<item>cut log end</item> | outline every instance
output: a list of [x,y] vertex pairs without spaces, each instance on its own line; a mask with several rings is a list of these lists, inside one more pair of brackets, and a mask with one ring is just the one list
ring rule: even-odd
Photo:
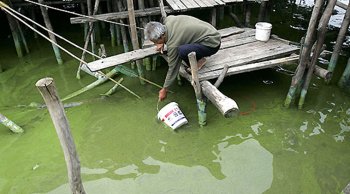
[[52,84],[53,80],[53,78],[47,77],[48,78],[43,78],[37,81],[36,84],[37,87],[44,87],[49,85]]
[[224,113],[224,117],[226,118],[230,118],[235,117],[239,115],[239,109],[233,108],[229,110]]

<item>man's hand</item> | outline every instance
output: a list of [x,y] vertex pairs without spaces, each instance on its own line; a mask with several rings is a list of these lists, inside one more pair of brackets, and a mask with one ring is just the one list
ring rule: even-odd
[[166,88],[162,88],[159,92],[159,101],[161,101],[165,99],[167,95],[167,89]]
[[161,54],[163,54],[164,48],[164,44],[156,44],[156,49],[158,52],[159,50]]

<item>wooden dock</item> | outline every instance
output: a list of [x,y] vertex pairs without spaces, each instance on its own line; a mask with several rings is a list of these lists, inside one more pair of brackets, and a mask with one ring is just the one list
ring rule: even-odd
[[[268,68],[287,63],[293,63],[297,61],[299,56],[297,54],[299,47],[289,44],[288,41],[282,40],[274,36],[266,42],[262,42],[255,39],[255,29],[230,27],[225,29],[219,30],[222,36],[222,42],[220,50],[214,55],[208,58],[205,66],[198,72],[199,80],[208,80],[216,78],[221,74],[222,70],[225,65],[229,66],[226,76]],[[158,54],[154,46],[149,48],[141,49],[94,61],[86,65],[92,71],[97,71],[106,68],[111,67],[150,56]],[[185,77],[186,73],[182,67],[179,74]]]

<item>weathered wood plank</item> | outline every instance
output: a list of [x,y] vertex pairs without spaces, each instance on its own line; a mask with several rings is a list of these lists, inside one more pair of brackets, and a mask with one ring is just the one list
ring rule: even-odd
[[[91,16],[97,19],[104,20],[110,20],[123,19],[128,18],[128,13],[127,11],[123,11],[121,12],[117,12],[102,14]],[[154,8],[148,8],[140,10],[135,10],[135,17],[145,17],[151,15],[160,15],[161,13],[159,6]],[[71,17],[70,20],[71,24],[76,24],[88,22],[95,22],[99,20],[96,20],[84,17]],[[169,6],[165,6],[164,8],[167,14],[168,13],[172,13],[173,11]]]
[[146,57],[154,55],[158,53],[159,53],[154,45],[152,47],[141,49],[136,50],[125,53],[119,54],[115,56],[109,57],[91,62],[87,64],[88,68],[92,71],[96,71],[109,67],[118,65],[132,61],[142,59]]
[[[262,69],[269,68],[279,65],[284,64],[296,63],[297,62],[299,57],[298,55],[293,55],[295,56],[292,56],[266,61],[255,63],[238,66],[236,66],[230,67],[226,75],[228,76],[236,74],[244,73],[245,72],[249,72]],[[202,80],[208,80],[216,78],[219,76],[222,70],[215,70],[217,71],[208,72],[203,74],[199,74],[199,79]]]
[[182,11],[186,11],[187,9],[187,7],[179,0],[173,0],[180,8]]
[[188,9],[192,9],[200,7],[192,0],[181,0],[181,1],[187,8]]
[[175,11],[179,11],[182,9],[173,1],[175,0],[166,0],[170,7]]
[[206,0],[198,0],[196,1],[201,1],[202,3],[206,5],[206,7],[214,7]]
[[218,30],[220,33],[222,38],[236,34],[239,34],[245,32],[245,29],[234,27],[231,27],[227,28]]
[[195,2],[201,7],[199,8],[204,8],[209,7],[201,0],[194,0],[194,2]]

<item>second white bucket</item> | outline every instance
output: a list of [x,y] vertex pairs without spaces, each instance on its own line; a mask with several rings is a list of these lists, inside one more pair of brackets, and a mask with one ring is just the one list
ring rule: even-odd
[[173,102],[172,102],[168,104],[161,109],[158,114],[158,119],[164,122],[170,127],[174,130],[183,125],[188,123],[188,122],[184,115],[179,108],[177,103]]
[[268,41],[270,37],[272,26],[272,24],[265,22],[259,22],[255,24],[256,29],[255,38],[260,41]]

